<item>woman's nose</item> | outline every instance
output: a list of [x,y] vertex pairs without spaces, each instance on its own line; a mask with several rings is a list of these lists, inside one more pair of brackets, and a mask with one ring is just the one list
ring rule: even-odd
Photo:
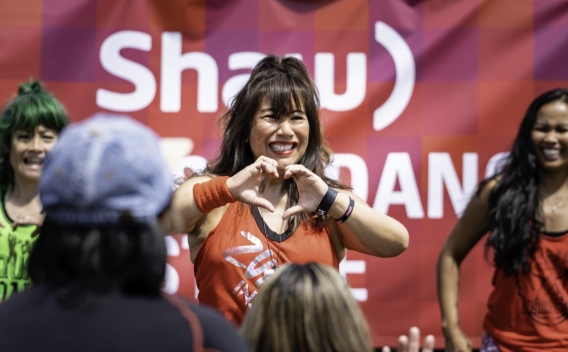
[[280,124],[279,132],[283,135],[291,135],[292,133],[292,131],[289,120],[288,119],[284,119]]

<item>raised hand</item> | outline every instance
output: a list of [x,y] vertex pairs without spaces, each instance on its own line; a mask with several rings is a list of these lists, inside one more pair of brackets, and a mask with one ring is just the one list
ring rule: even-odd
[[[433,335],[427,335],[424,341],[424,344],[421,351],[420,349],[420,330],[416,327],[412,327],[409,331],[409,336],[401,335],[399,338],[396,351],[399,352],[433,352],[434,348],[435,340]],[[382,350],[382,352],[391,352],[390,348],[385,346]]]
[[329,186],[318,176],[302,165],[297,164],[287,166],[284,176],[285,179],[293,178],[297,186],[299,194],[298,204],[286,210],[283,215],[283,219],[286,219],[295,214],[303,212],[314,212],[317,208],[327,191]]
[[279,177],[278,170],[277,171],[278,164],[275,160],[261,155],[255,162],[242,170],[227,180],[227,187],[235,199],[247,204],[263,207],[272,212],[274,211],[274,206],[267,200],[260,196],[260,186],[263,181]]

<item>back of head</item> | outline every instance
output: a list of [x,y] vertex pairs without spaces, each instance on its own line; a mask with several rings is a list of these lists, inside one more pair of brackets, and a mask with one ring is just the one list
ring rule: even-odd
[[347,284],[335,269],[316,263],[302,264],[288,264],[277,270],[276,274],[263,284],[258,295],[252,303],[252,308],[247,312],[242,328],[243,334],[251,347],[252,351],[298,352],[319,351],[335,351],[339,352],[362,351],[373,351],[367,324],[358,304],[352,296]]
[[169,205],[171,197],[171,183],[167,165],[162,156],[157,135],[148,128],[128,117],[99,114],[82,122],[70,125],[62,133],[56,146],[46,158],[39,186],[40,197],[46,216],[41,235],[30,258],[29,273],[34,283],[45,283],[58,287],[73,287],[84,293],[103,294],[113,290],[134,294],[157,295],[164,276],[166,255],[162,232],[158,223],[158,217]]
[[[33,131],[37,126],[41,125],[54,131],[59,132],[68,124],[68,119],[66,111],[60,102],[51,94],[43,89],[42,84],[38,81],[33,81],[20,85],[17,96],[8,103],[0,115],[0,144],[1,150],[0,157],[5,161],[9,160],[11,144],[12,133],[17,130]],[[4,192],[13,185],[14,180],[12,167],[9,162],[3,162],[0,171],[0,191]]]

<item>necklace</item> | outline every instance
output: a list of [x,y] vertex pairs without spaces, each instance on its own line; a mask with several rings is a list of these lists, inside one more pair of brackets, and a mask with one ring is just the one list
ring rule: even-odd
[[[263,228],[263,232],[265,236],[266,241],[268,250],[269,250],[271,261],[274,264],[273,269],[268,269],[266,272],[267,275],[271,275],[273,274],[275,269],[278,269],[277,261],[274,260],[273,255],[273,251],[271,250],[267,232],[266,223],[263,218],[262,213],[259,206],[257,209],[259,213],[262,220]],[[282,233],[279,234],[278,247],[277,258],[280,263],[281,261],[280,254],[282,238]]]
[[568,194],[566,194],[557,204],[551,207],[551,209],[552,213],[556,213],[557,210],[563,206],[564,202],[568,196]]

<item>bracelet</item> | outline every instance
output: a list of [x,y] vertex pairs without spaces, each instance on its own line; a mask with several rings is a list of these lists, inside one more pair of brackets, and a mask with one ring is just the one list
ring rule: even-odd
[[338,194],[336,190],[330,187],[328,187],[328,189],[317,208],[316,211],[320,216],[324,216],[328,212],[336,198]]
[[350,200],[349,205],[346,211],[343,216],[339,219],[335,219],[340,223],[342,223],[346,221],[350,216],[351,215],[354,208],[354,205],[355,203],[353,198],[349,197]]
[[235,202],[236,201],[227,187],[226,182],[229,177],[227,176],[221,176],[200,184],[195,184],[193,188],[193,193],[197,208],[203,213],[206,214],[217,208],[229,203]]

